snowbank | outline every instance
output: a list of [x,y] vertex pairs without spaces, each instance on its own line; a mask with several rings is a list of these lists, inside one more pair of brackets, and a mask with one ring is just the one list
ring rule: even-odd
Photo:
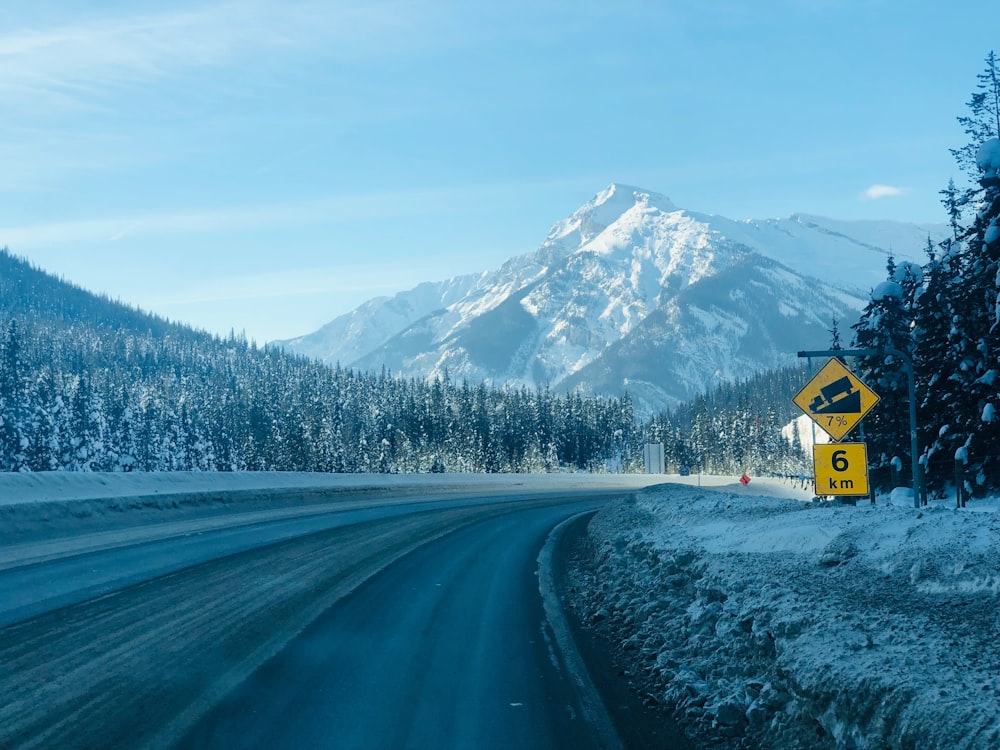
[[686,486],[654,488],[599,512],[589,526],[592,564],[581,564],[574,574],[583,614],[600,630],[614,637],[622,658],[651,701],[674,709],[693,732],[718,738],[728,747],[807,748],[940,748],[978,750],[1000,748],[1000,516],[997,502],[979,502],[962,511],[935,505],[920,511],[891,504],[830,505],[755,495],[736,485],[718,490]]
[[663,481],[663,477],[644,475],[562,473],[535,475],[513,474],[335,474],[300,472],[181,472],[138,472],[132,473],[70,472],[0,473],[0,506],[26,503],[164,495],[294,489],[356,490],[506,488],[530,484],[535,489],[553,489],[633,486],[640,487]]
[[248,513],[314,504],[386,497],[419,499],[458,492],[515,494],[546,491],[639,488],[663,481],[663,477],[644,475],[555,473],[543,475],[427,474],[338,474],[283,472],[145,472],[129,473],[43,472],[35,473],[0,473],[0,537],[4,540],[78,535],[107,529],[173,521],[222,513]]
[[150,472],[121,473],[83,472],[40,472],[36,473],[0,473],[0,505],[79,500],[122,498],[162,495],[169,496],[226,491],[230,492],[293,489],[358,489],[415,484],[413,476],[397,475],[325,474],[286,472]]

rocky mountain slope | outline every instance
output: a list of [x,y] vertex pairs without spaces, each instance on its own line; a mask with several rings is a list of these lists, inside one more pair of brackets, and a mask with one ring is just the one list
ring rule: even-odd
[[947,227],[886,222],[845,222],[799,214],[783,220],[739,221],[682,210],[662,195],[614,183],[566,219],[556,223],[537,251],[513,258],[494,271],[421,286],[395,296],[371,301],[312,334],[279,343],[289,350],[359,369],[387,368],[395,373],[420,377],[443,375],[478,382],[542,385],[610,395],[629,391],[641,411],[652,411],[691,397],[718,379],[731,379],[794,361],[796,350],[825,347],[832,318],[839,318],[845,331],[863,305],[869,290],[884,278],[886,256],[919,259],[927,238],[943,239]]

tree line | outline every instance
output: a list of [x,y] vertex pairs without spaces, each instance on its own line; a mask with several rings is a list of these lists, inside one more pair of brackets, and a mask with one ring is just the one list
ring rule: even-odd
[[644,429],[651,441],[662,443],[668,473],[740,474],[746,471],[752,475],[797,476],[811,474],[811,467],[795,430],[784,430],[798,414],[790,399],[808,378],[805,367],[795,366],[757,374],[733,383],[720,383],[701,396],[652,418]]
[[0,331],[0,471],[69,470],[73,471],[256,470],[350,472],[472,471],[501,472],[618,468],[634,457],[637,426],[629,398],[601,399],[520,388],[494,388],[440,379],[428,382],[330,367],[247,341],[244,336],[213,337],[134,310],[56,280],[5,250],[0,251],[0,287],[4,316]]

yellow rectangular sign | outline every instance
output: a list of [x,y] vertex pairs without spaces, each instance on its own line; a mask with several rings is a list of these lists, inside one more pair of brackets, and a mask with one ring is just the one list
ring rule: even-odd
[[817,496],[831,495],[862,496],[869,494],[869,482],[866,443],[835,443],[814,445],[815,492]]

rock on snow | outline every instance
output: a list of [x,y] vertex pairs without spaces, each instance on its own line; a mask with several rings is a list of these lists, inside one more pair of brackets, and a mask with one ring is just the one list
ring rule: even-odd
[[[605,612],[601,627],[615,633],[627,669],[660,705],[673,706],[682,722],[696,734],[714,737],[726,747],[807,748],[939,748],[977,750],[1000,747],[1000,514],[933,505],[920,511],[888,504],[831,505],[745,494],[734,484],[728,492],[666,484],[604,509],[589,524],[591,560],[574,571],[584,613]],[[997,502],[980,501],[978,510],[997,510]]]

